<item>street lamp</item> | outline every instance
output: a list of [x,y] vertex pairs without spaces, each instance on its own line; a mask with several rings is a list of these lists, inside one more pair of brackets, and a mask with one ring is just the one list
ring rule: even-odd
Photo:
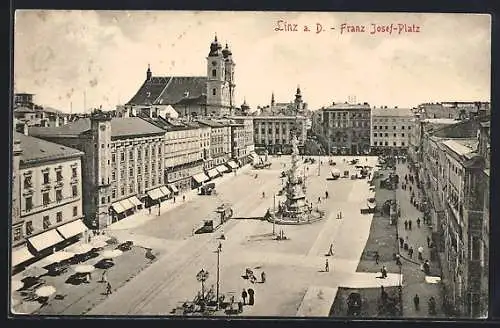
[[208,279],[209,273],[209,272],[203,269],[201,270],[200,270],[196,276],[197,280],[202,283],[201,284],[202,299],[203,301],[205,300],[204,289],[204,282]]
[[219,298],[220,280],[220,253],[222,250],[222,246],[219,242],[219,245],[216,250],[217,256],[217,275],[216,294],[216,307],[218,311],[219,309]]

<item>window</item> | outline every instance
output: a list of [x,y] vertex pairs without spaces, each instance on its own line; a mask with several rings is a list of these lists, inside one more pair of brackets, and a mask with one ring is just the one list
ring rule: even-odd
[[112,198],[116,198],[116,189],[113,189],[112,192]]
[[142,154],[140,149],[138,149],[137,152],[137,156],[139,160],[142,159],[142,155],[141,157]]
[[132,177],[133,177],[133,168],[130,168],[129,171],[129,176]]
[[216,88],[212,89],[212,95],[216,95],[216,89],[214,89]]
[[50,203],[50,199],[49,194],[48,192],[44,192],[42,195],[43,201],[43,205],[45,206],[49,204]]
[[129,193],[133,193],[134,189],[134,187],[135,186],[131,185],[129,187]]
[[119,154],[121,155],[121,162],[124,162],[125,158],[125,154],[123,152]]
[[402,126],[401,129],[404,130],[405,128],[405,126]]
[[394,140],[393,145],[394,146],[396,146],[396,142]]
[[72,195],[73,197],[77,197],[78,195],[78,189],[77,185],[73,185],[72,188]]
[[388,146],[388,141],[385,141],[385,146]]
[[77,169],[78,168],[74,167],[72,169],[72,178],[76,178],[77,176]]
[[374,146],[377,146],[377,141],[374,141]]
[[472,236],[472,243],[471,256],[471,260],[480,260],[482,251],[481,246],[481,240],[476,236]]
[[57,212],[56,215],[56,222],[58,223],[62,222],[62,212]]
[[385,133],[385,137],[388,137],[388,133]]
[[406,134],[402,133],[402,137],[405,137],[405,135]]
[[44,184],[48,184],[49,182],[49,173],[47,172],[45,173],[43,173],[43,182]]
[[24,188],[27,189],[32,187],[32,183],[31,176],[28,176],[24,178]]
[[385,126],[385,130],[389,129],[388,128],[388,126]]
[[121,195],[123,196],[125,193],[125,187],[121,187]]
[[20,227],[18,227],[14,229],[13,240],[15,241],[17,241],[21,240],[22,236],[22,228]]
[[115,181],[116,179],[116,171],[113,171],[112,174],[112,181]]
[[49,228],[51,225],[49,218],[49,216],[44,216],[43,219],[43,228],[44,230],[49,229]]
[[109,196],[107,198],[109,204],[111,201],[111,197]]
[[116,154],[112,154],[112,163],[115,163],[116,161]]
[[33,207],[32,197],[30,196],[28,197],[26,197],[25,200],[26,211],[31,211]]
[[401,142],[401,146],[405,146],[405,142]]
[[26,224],[26,233],[27,235],[31,235],[32,234],[34,230],[32,221],[27,221]]
[[139,166],[137,168],[137,173],[139,176],[142,172],[142,168],[143,167]]
[[408,130],[411,130],[411,126],[408,126]]
[[106,203],[106,199],[107,198],[103,197],[101,199],[101,204],[105,204]]
[[104,149],[105,147],[105,145],[103,144],[101,144],[101,149]]
[[394,133],[393,136],[396,137],[396,133]]
[[158,149],[158,154],[161,155],[161,146],[159,146]]
[[158,184],[161,184],[161,176],[159,176],[158,179]]
[[374,130],[378,129],[377,128],[377,126],[374,126]]
[[374,137],[377,137],[377,133],[374,133]]
[[212,69],[212,77],[216,77],[217,76],[217,72],[216,69]]
[[73,217],[79,216],[78,215],[78,208],[79,207],[75,206],[73,208]]
[[393,126],[393,130],[397,129],[396,128],[396,126]]
[[60,189],[56,190],[56,201],[58,202],[62,201],[63,198],[62,191],[63,190]]
[[132,160],[133,160],[134,156],[133,151],[129,151],[129,159]]

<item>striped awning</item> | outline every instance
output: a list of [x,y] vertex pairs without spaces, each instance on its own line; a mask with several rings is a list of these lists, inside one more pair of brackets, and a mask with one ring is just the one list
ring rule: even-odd
[[174,185],[169,185],[169,187],[172,191],[173,193],[177,193],[179,192],[176,186]]
[[135,207],[135,205],[128,199],[123,199],[125,200],[121,200],[120,203],[125,210],[125,211],[131,209]]
[[64,239],[56,230],[57,229],[53,229],[30,238],[28,240],[35,249],[38,252],[48,248],[57,244],[65,240]]
[[164,195],[160,189],[158,188],[151,190],[147,192],[148,196],[153,200],[156,200],[164,196]]
[[216,167],[217,171],[221,173],[228,172],[229,170],[230,169],[226,166],[224,165],[220,165]]
[[209,177],[212,178],[214,178],[218,176],[219,175],[219,171],[218,170],[214,168],[215,169],[212,169],[207,172]]
[[125,207],[124,209],[123,206],[119,203],[121,202],[116,202],[111,205],[111,206],[115,212],[119,214],[125,211]]
[[171,192],[166,186],[162,186],[159,188],[160,190],[164,195],[164,196],[168,196],[172,193]]
[[193,178],[197,183],[202,183],[209,180],[209,177],[203,173],[201,173],[194,175]]
[[233,161],[229,161],[229,162],[225,164],[229,165],[229,167],[233,169],[237,169],[238,167],[237,163]]
[[129,201],[136,206],[141,206],[144,204],[135,196],[131,196],[133,197],[128,198]]
[[12,251],[12,266],[15,266],[24,262],[35,257],[34,256],[28,249],[27,246],[24,246],[20,248]]
[[79,219],[74,221],[73,221],[58,227],[57,226],[57,231],[65,238],[67,239],[77,235],[84,232],[88,230],[87,226],[80,220]]

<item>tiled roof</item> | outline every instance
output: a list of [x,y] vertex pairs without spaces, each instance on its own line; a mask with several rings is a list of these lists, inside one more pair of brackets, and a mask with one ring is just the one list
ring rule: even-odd
[[397,116],[399,117],[404,116],[413,117],[413,113],[411,109],[407,108],[382,108],[378,107],[380,108],[372,108],[372,116]]
[[455,140],[445,140],[447,141],[443,141],[443,144],[447,146],[448,148],[454,152],[459,155],[465,155],[474,151],[475,149],[469,147]]
[[21,150],[22,148],[21,163],[26,164],[47,161],[78,157],[83,155],[84,153],[76,149],[43,140],[16,132],[14,132],[14,139],[20,140]]
[[334,104],[322,109],[323,110],[341,110],[360,109],[370,109],[370,105],[366,103],[362,104],[341,103],[340,103],[336,103]]
[[174,105],[185,99],[191,99],[202,100],[200,97],[206,93],[207,77],[201,76],[202,77],[190,76],[186,77],[178,76],[172,76],[170,77],[153,77],[149,80],[146,80],[135,95],[128,103],[130,105],[157,104],[155,105]]
[[130,117],[126,118],[111,118],[111,133],[112,137],[122,137],[144,135],[149,135],[164,134],[165,130],[139,117]]
[[81,118],[69,123],[58,127],[29,127],[29,134],[35,136],[56,136],[60,137],[69,136],[78,136],[83,133],[91,129],[90,118]]
[[219,128],[224,126],[223,124],[210,120],[198,119],[197,122],[203,125],[209,126],[215,128]]

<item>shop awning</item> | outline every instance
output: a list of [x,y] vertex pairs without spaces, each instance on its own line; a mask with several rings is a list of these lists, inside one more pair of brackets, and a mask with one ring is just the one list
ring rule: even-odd
[[24,262],[30,259],[34,258],[34,255],[30,253],[27,247],[28,246],[24,246],[20,248],[12,251],[12,266],[15,266]]
[[218,176],[219,174],[218,170],[214,168],[215,169],[212,169],[207,172],[209,177],[212,178],[214,178]]
[[238,168],[238,164],[237,166],[236,162],[232,161],[230,161],[226,164],[230,166],[229,167],[233,169],[237,169]]
[[229,170],[230,169],[226,166],[224,165],[220,165],[216,167],[217,171],[221,173],[228,172]]
[[173,193],[177,193],[179,192],[176,186],[174,185],[169,185],[169,187],[172,191]]
[[159,188],[162,193],[166,196],[168,196],[166,197],[170,196],[171,192],[166,186],[162,186]]
[[151,190],[147,192],[148,196],[153,200],[156,200],[164,196],[164,195],[159,188],[157,188],[152,190]]
[[124,209],[123,206],[119,203],[121,202],[116,202],[111,205],[111,206],[115,212],[119,214],[125,211],[125,207]]
[[135,207],[135,205],[128,199],[123,199],[125,200],[121,200],[120,203],[124,209],[125,211],[131,209]]
[[88,230],[88,229],[83,222],[79,219],[74,221],[73,221],[58,227],[57,226],[57,231],[66,239],[70,238],[84,232]]
[[259,159],[259,155],[258,155],[254,152],[252,152],[248,155],[254,159]]
[[48,231],[47,231],[36,236],[29,238],[28,240],[35,249],[38,252],[55,245],[65,240],[64,239],[56,230],[57,229],[53,229]]
[[131,196],[133,197],[128,198],[129,201],[136,206],[141,206],[144,204],[135,196]]
[[194,174],[193,178],[196,182],[201,183],[202,183],[209,180],[209,177],[203,173],[200,173],[195,175]]

